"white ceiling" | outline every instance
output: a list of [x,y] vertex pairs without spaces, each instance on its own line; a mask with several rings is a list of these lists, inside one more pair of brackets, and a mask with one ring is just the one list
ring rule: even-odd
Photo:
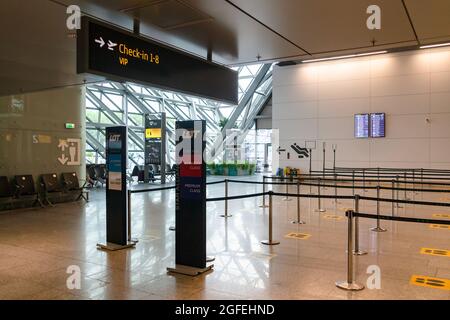
[[[213,61],[227,65],[234,65],[265,61],[299,60],[307,58],[328,56],[351,52],[364,52],[373,50],[373,39],[376,49],[408,47],[450,40],[450,0],[444,0],[227,0],[36,0],[28,1],[2,0],[0,4],[0,39],[2,46],[0,53],[0,95],[12,94],[83,83],[85,78],[76,74],[76,40],[68,35],[69,31],[65,27],[66,5],[75,4],[80,6],[83,13],[131,31],[134,17],[140,20],[142,35],[203,57],[211,50]],[[372,4],[380,5],[382,12],[382,30],[368,30],[366,26],[366,8]]]

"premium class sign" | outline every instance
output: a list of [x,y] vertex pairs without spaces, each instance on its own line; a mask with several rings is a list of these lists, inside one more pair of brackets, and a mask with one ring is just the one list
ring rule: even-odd
[[230,69],[165,46],[87,17],[83,17],[81,27],[77,34],[77,73],[88,73],[103,76],[112,80],[125,81],[132,81],[140,83],[222,101],[234,104],[238,104],[238,73]]

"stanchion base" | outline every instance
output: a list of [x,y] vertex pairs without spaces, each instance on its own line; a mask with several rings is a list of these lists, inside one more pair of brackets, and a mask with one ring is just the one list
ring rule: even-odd
[[98,243],[97,246],[98,249],[102,250],[111,251],[116,251],[131,248],[135,247],[135,246],[137,242],[132,241],[128,241],[126,245],[121,245],[113,243],[110,243],[108,242],[105,244]]
[[350,283],[349,283],[345,281],[339,281],[335,283],[338,288],[349,291],[359,291],[364,289],[365,288],[364,285],[359,284],[354,282]]
[[359,251],[353,251],[353,255],[359,255],[357,256],[364,255],[368,254],[369,253],[365,251],[357,250]]
[[174,268],[168,267],[167,270],[168,273],[175,273],[192,276],[197,276],[203,273],[210,271],[214,267],[213,263],[205,268],[197,268],[189,266],[181,265],[177,264]]
[[301,220],[294,220],[296,221],[291,221],[292,224],[305,224],[307,223]]
[[280,244],[280,242],[275,240],[269,241],[271,240],[264,240],[260,242],[265,245],[276,245]]
[[174,226],[170,226],[169,229],[171,231],[175,231],[176,229],[176,227]]
[[290,198],[282,198],[282,201],[292,201],[292,199]]
[[313,211],[317,212],[321,212],[322,213],[327,212],[326,209],[316,209]]
[[261,205],[258,207],[263,208],[267,208],[270,206],[266,205]]
[[405,207],[400,206],[396,206],[397,209],[403,209]]
[[370,230],[374,232],[385,232],[388,230],[380,227],[375,227],[370,229]]
[[215,261],[215,257],[213,256],[207,256],[206,258],[206,262],[209,262],[207,263]]
[[226,218],[232,217],[232,215],[224,214],[219,216]]

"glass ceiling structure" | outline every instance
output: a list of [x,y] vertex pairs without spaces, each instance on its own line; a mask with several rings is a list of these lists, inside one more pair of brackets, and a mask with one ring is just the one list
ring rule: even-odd
[[167,120],[168,140],[167,151],[167,163],[173,164],[175,155],[174,134],[175,120],[205,119],[207,124],[207,150],[219,158],[222,143],[220,137],[225,137],[225,132],[231,128],[237,128],[243,131],[242,139],[252,127],[254,127],[255,118],[271,96],[272,88],[272,64],[257,64],[232,68],[239,72],[239,105],[231,105],[203,98],[194,97],[179,93],[128,83],[106,82],[87,86],[86,91],[86,157],[87,163],[105,163],[105,128],[112,125],[127,125],[129,130],[128,139],[129,166],[144,165],[144,113],[155,114],[155,118],[159,112],[166,112]]

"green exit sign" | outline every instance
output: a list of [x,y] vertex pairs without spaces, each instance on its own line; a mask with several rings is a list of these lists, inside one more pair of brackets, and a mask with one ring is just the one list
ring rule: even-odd
[[65,128],[68,129],[75,129],[75,124],[73,123],[65,123]]

